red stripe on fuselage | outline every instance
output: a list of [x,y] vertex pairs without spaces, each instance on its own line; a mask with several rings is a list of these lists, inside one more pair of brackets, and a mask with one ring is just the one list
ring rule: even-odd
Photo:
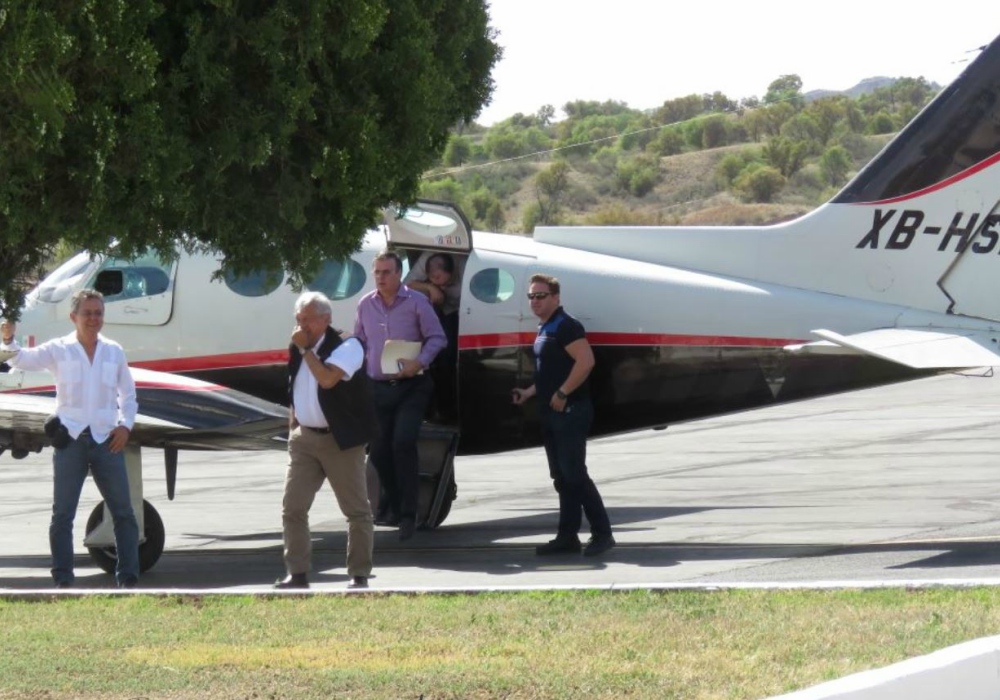
[[[754,337],[636,333],[588,332],[587,337],[592,346],[618,346],[647,347],[670,346],[703,347],[782,347],[789,344],[808,342],[802,339],[762,338]],[[278,350],[156,360],[131,363],[132,366],[164,372],[183,373],[210,370],[244,368],[265,365],[283,365],[287,363],[287,350]],[[506,347],[532,346],[537,334],[533,331],[469,335],[462,335],[459,339],[459,350],[473,350]]]
[[[642,346],[743,347],[778,347],[807,341],[800,339],[787,339],[696,335],[636,333],[587,332],[587,338],[592,346]],[[470,350],[517,346],[531,346],[536,338],[535,332],[513,332],[496,334],[464,335],[459,337],[459,350]]]
[[288,364],[288,353],[287,349],[215,355],[180,358],[171,358],[130,363],[131,366],[164,372],[182,373],[196,371],[250,367],[271,364]]

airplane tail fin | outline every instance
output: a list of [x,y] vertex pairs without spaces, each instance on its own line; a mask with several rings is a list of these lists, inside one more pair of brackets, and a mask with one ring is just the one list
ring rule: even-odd
[[1000,119],[1000,36],[992,42],[827,204],[796,220],[772,226],[730,227],[539,227],[534,234],[537,241],[687,269],[892,304],[929,311],[1000,321]]

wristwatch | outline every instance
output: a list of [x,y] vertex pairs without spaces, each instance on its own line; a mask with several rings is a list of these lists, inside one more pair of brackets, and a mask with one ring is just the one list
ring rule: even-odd
[[560,399],[561,400],[566,400],[567,398],[567,394],[562,391],[561,389],[557,389],[555,393],[556,397]]
[[307,352],[309,352],[310,348],[304,347],[298,347],[298,349],[300,353],[300,355],[304,356]]

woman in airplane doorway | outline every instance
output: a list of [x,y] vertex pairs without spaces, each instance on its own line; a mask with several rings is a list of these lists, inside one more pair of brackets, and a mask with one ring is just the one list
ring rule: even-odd
[[404,279],[404,284],[426,295],[432,303],[444,329],[448,344],[438,355],[431,369],[435,384],[435,394],[433,406],[437,419],[450,423],[457,418],[457,397],[456,376],[458,356],[458,327],[461,290],[461,278],[454,258],[450,253],[426,251],[420,257]]

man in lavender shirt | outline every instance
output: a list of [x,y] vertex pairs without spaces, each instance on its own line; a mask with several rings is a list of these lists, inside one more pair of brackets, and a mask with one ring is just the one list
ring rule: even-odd
[[[433,382],[426,370],[439,352],[447,345],[446,336],[431,303],[426,296],[402,284],[402,261],[394,251],[383,251],[374,258],[373,268],[376,290],[364,296],[358,303],[354,332],[367,349],[366,370],[372,380],[380,434],[370,445],[370,456],[383,488],[375,524],[399,525],[399,538],[405,541],[413,536],[416,526],[419,486],[417,441],[421,424],[433,393]],[[419,341],[422,347],[416,359],[400,359],[397,373],[385,374],[382,370],[382,351],[387,340]]]

